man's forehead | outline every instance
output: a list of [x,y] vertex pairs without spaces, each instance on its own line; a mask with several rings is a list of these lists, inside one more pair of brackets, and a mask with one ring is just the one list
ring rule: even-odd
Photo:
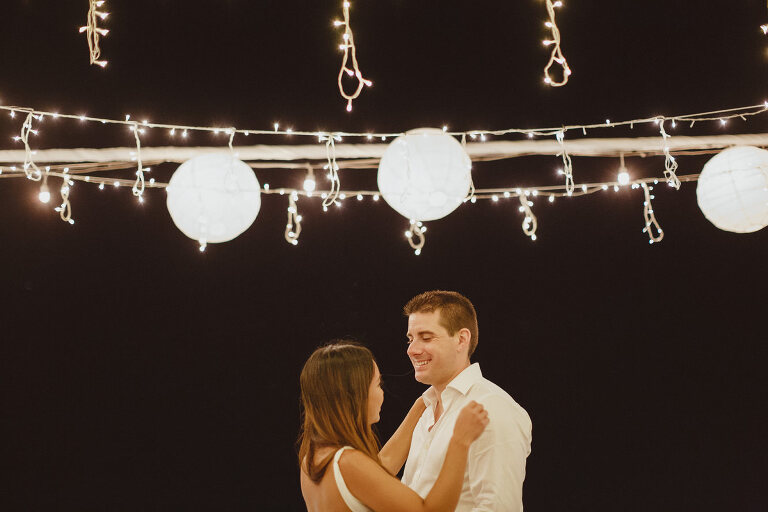
[[433,310],[435,311],[423,312],[416,312],[409,315],[408,320],[408,332],[411,333],[417,332],[422,330],[433,329],[437,326],[439,326],[440,316],[439,310]]

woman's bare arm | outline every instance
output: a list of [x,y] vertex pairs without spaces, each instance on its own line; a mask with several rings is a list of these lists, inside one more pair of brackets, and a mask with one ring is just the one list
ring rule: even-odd
[[486,412],[479,404],[472,402],[461,411],[452,436],[441,471],[432,489],[424,499],[378,465],[375,461],[358,451],[347,451],[340,457],[339,466],[343,477],[351,493],[370,508],[380,512],[432,512],[453,511],[458,503],[462,488],[470,444],[481,434],[488,421]]
[[399,472],[406,460],[410,447],[413,432],[421,416],[426,408],[423,398],[419,397],[411,408],[398,428],[380,451],[379,457],[383,465],[391,475],[395,475]]

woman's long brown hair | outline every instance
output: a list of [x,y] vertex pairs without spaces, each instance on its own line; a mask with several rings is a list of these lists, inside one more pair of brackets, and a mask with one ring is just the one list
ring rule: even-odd
[[299,448],[298,456],[300,465],[312,481],[317,482],[322,478],[335,453],[331,454],[315,465],[315,453],[318,448],[350,446],[366,454],[379,463],[379,440],[368,422],[368,394],[374,373],[374,358],[369,349],[354,342],[340,341],[318,348],[309,358],[302,369],[300,380],[303,415],[303,426],[298,440]]

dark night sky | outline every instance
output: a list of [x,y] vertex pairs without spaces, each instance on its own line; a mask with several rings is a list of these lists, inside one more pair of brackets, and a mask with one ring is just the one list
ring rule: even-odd
[[[400,307],[414,294],[431,288],[456,289],[471,298],[479,311],[481,339],[476,357],[486,376],[508,390],[532,416],[534,437],[524,492],[526,511],[766,510],[768,472],[766,346],[766,231],[740,236],[715,229],[697,209],[694,183],[676,191],[659,187],[654,207],[667,238],[650,246],[642,229],[642,193],[628,190],[536,205],[540,238],[534,244],[523,235],[514,203],[465,205],[430,227],[424,253],[416,258],[402,236],[405,221],[383,202],[351,204],[323,215],[318,202],[301,202],[305,223],[298,248],[284,243],[285,199],[265,196],[259,218],[243,236],[202,253],[172,225],[162,191],[149,191],[141,208],[126,188],[105,191],[79,184],[72,192],[74,227],[36,200],[36,184],[0,179],[1,336],[0,341],[0,507],[4,510],[301,510],[293,443],[299,429],[298,374],[309,352],[332,337],[351,335],[373,347],[388,387],[379,431],[385,439],[423,388],[411,379]],[[545,10],[542,1],[353,0],[352,20],[362,71],[375,81],[347,114],[336,89],[338,33],[330,26],[342,2],[108,0],[110,35],[101,43],[109,68],[88,67],[86,39],[75,30],[84,20],[88,2],[5,0],[0,15],[0,102],[119,119],[126,113],[160,122],[264,128],[275,122],[301,129],[400,131],[428,125],[462,129],[547,126],[698,112],[766,101],[767,40],[757,27],[768,20],[765,2],[724,0],[568,1],[558,15],[564,49],[574,74],[567,87],[552,90],[541,83]],[[477,186],[557,184],[554,155],[474,166]],[[123,146],[133,143],[126,130],[59,120],[33,141],[37,147]],[[611,180],[618,163],[612,159],[573,158],[576,180]],[[678,134],[757,133],[768,129],[765,115],[721,129],[717,123],[679,129]],[[283,171],[257,171],[260,181],[297,187],[302,175]],[[662,158],[629,159],[636,176],[662,175]],[[14,148],[21,120],[1,118],[0,149]],[[341,183],[375,187],[375,172],[347,171]],[[654,136],[655,129],[643,126],[632,131],[602,131],[591,136]],[[708,157],[681,157],[681,174],[698,172]],[[145,146],[168,144],[165,131],[147,134]],[[223,144],[222,140],[198,133],[190,144]],[[167,164],[155,171],[166,180],[175,168]]]

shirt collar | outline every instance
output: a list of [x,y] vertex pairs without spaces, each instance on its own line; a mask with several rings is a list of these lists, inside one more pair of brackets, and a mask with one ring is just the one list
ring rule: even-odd
[[[464,395],[470,390],[472,386],[482,378],[482,375],[479,363],[474,363],[465,369],[458,375],[452,379],[446,387],[444,393],[449,389],[453,389]],[[430,386],[422,395],[423,400],[428,408],[435,404],[438,398],[437,391],[434,386]]]

